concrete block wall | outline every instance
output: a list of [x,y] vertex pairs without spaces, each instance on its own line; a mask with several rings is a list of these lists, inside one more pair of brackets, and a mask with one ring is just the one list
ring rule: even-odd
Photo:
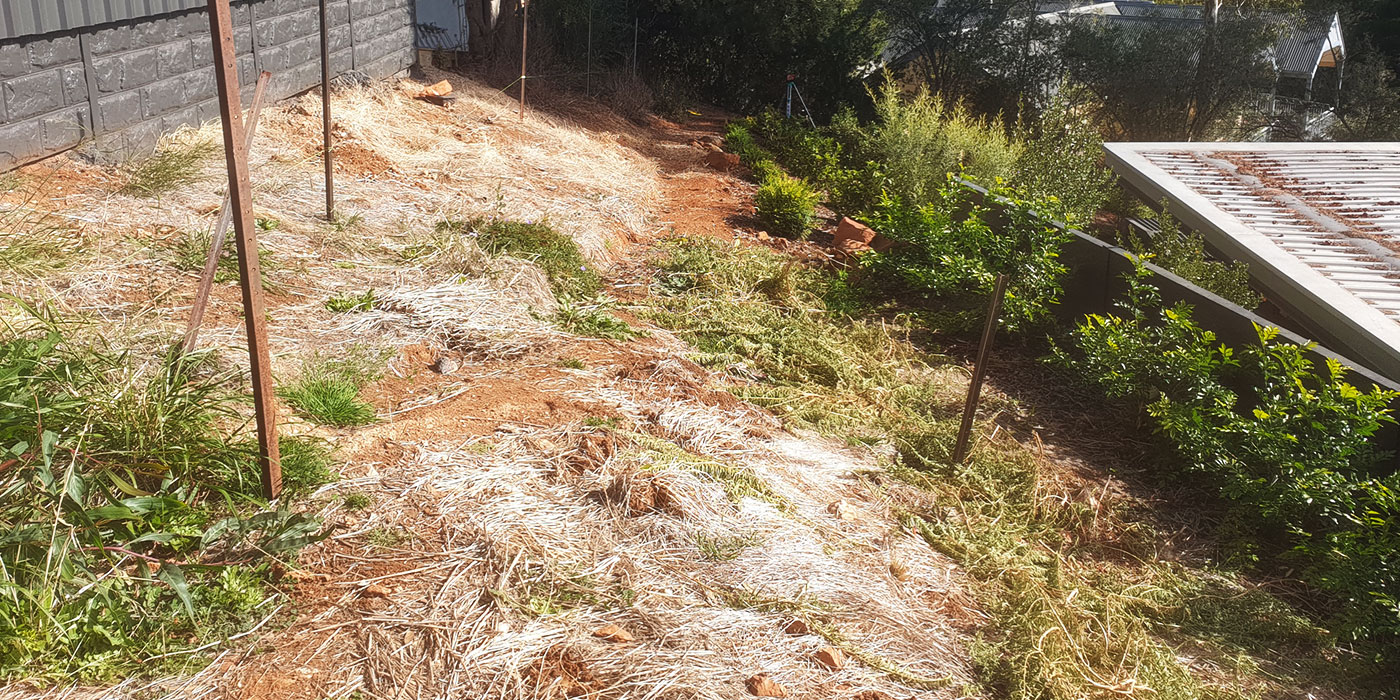
[[[0,41],[0,170],[6,170],[81,145],[104,160],[122,160],[150,150],[163,132],[219,117],[207,12],[199,9],[39,36],[22,37]],[[232,6],[244,107],[250,102],[256,78],[263,69],[273,73],[268,96],[276,101],[318,86],[320,79],[319,0],[246,0]],[[413,0],[332,0],[329,9],[331,68],[335,76],[354,70],[383,79],[406,70],[414,62]]]

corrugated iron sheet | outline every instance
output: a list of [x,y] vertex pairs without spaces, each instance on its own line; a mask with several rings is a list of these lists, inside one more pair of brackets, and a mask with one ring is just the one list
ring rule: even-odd
[[208,0],[0,0],[0,40],[44,34],[186,10],[206,6]]
[[1246,261],[1274,287],[1264,291],[1307,312],[1309,323],[1366,347],[1355,355],[1375,360],[1373,367],[1395,378],[1400,367],[1400,144],[1108,144],[1113,168],[1149,196],[1166,196],[1173,213],[1186,220],[1222,250]]

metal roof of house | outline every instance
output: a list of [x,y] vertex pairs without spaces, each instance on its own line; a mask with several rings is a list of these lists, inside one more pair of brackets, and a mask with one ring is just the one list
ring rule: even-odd
[[[1269,17],[1278,22],[1283,31],[1274,47],[1272,58],[1279,73],[1286,77],[1310,78],[1320,65],[1331,65],[1328,61],[1329,52],[1345,53],[1338,14],[1308,16],[1300,23],[1295,17],[1281,13],[1267,13]],[[1084,4],[1065,9],[1059,8],[1041,13],[1041,19],[1052,21],[1077,17],[1094,17],[1118,24],[1130,25],[1199,24],[1203,22],[1203,8],[1199,5],[1158,4],[1147,0],[1109,0],[1105,2]]]
[[1117,143],[1105,145],[1112,168],[1145,197],[1167,201],[1171,214],[1202,234],[1214,248],[1231,258],[1248,262],[1253,277],[1271,299],[1290,311],[1305,331],[1321,336],[1339,351],[1393,379],[1400,379],[1400,143]]

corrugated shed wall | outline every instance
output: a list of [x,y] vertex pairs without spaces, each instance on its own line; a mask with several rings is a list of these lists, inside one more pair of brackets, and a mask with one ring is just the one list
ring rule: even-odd
[[207,0],[0,0],[0,39],[6,39],[62,31],[186,10],[207,5]]

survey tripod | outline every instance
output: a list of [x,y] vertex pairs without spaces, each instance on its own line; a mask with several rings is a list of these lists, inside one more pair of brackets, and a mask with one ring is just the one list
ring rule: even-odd
[[799,101],[803,111],[806,115],[813,129],[815,129],[816,125],[801,93],[797,86],[795,74],[787,74],[786,103],[785,111],[786,117],[790,119],[792,117],[793,99],[795,95]]

